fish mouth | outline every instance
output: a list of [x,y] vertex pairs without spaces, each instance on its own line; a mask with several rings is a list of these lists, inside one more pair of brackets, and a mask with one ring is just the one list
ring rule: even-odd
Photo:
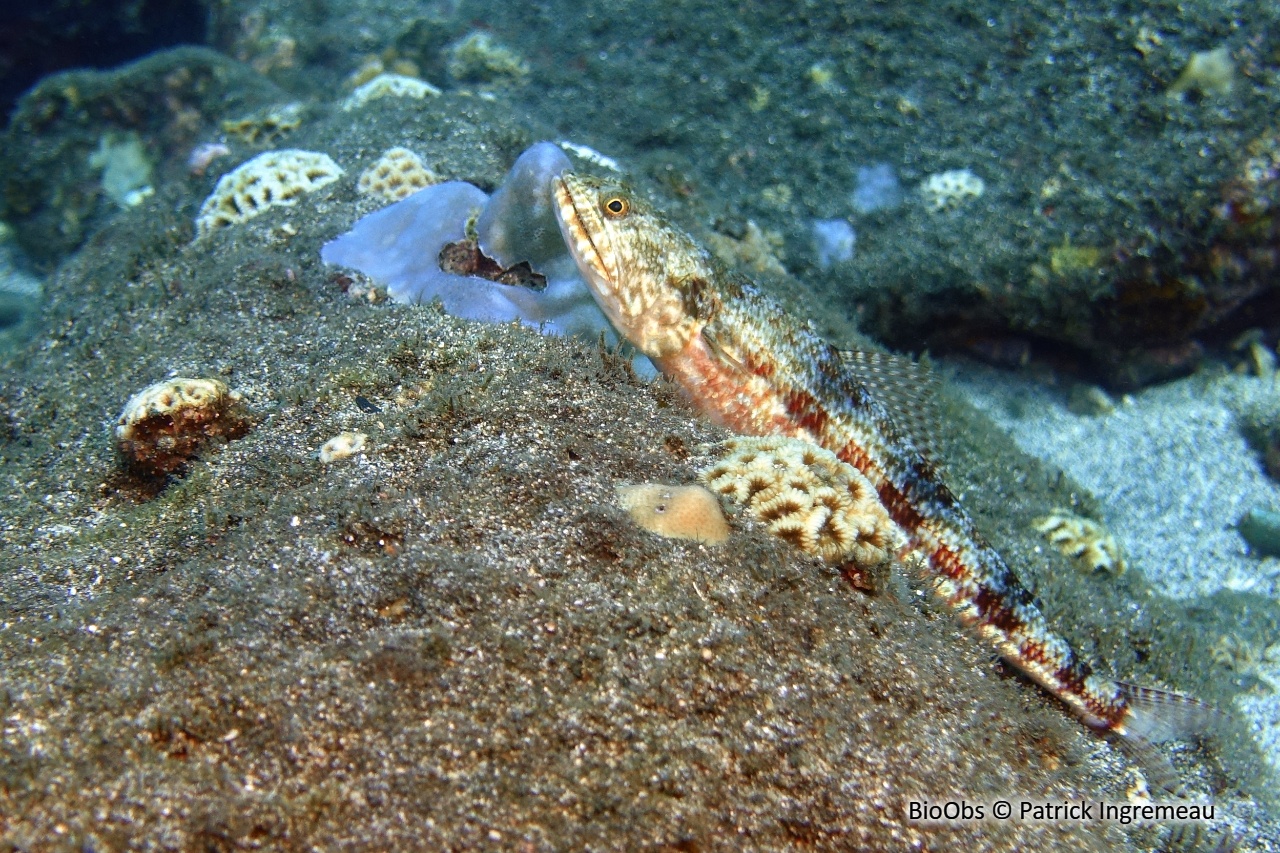
[[[615,279],[613,273],[609,268],[593,234],[603,234],[603,229],[593,206],[586,197],[579,178],[570,173],[555,177],[553,187],[557,217],[566,244],[593,289],[604,288]],[[574,185],[578,186],[579,192],[574,193]]]

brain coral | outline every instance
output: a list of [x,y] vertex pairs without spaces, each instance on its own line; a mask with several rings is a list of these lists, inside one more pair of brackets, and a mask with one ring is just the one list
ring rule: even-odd
[[213,192],[203,204],[196,220],[197,235],[202,237],[217,229],[241,223],[262,213],[272,207],[294,205],[299,197],[336,181],[344,172],[331,158],[324,154],[293,149],[284,149],[264,153],[244,163],[220,179]]
[[902,535],[885,510],[870,482],[855,468],[824,449],[798,439],[767,437],[731,439],[722,445],[726,453],[721,460],[700,471],[700,478],[713,490],[744,506],[752,517],[765,524],[772,533],[791,542],[803,550],[836,564],[850,563],[863,568],[884,562],[902,542]]

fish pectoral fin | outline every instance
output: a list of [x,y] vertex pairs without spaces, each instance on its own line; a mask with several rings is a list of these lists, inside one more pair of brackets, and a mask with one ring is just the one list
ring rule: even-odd
[[749,375],[749,371],[735,352],[731,350],[711,328],[703,327],[701,334],[706,344],[708,352],[722,364],[744,375]]
[[680,294],[684,309],[688,315],[704,322],[710,322],[720,310],[720,301],[714,286],[702,275],[682,275],[673,282],[674,289]]

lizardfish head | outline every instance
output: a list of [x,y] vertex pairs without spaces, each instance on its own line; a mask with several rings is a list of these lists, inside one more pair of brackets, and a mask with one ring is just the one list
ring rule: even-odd
[[566,243],[594,297],[619,334],[647,356],[659,358],[681,352],[718,310],[714,264],[703,249],[621,182],[567,172],[554,180],[553,188],[556,214]]

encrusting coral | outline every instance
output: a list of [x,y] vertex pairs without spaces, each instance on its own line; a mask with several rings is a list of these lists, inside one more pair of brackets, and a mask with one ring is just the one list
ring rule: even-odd
[[304,111],[301,103],[291,103],[272,107],[243,118],[223,121],[221,126],[224,134],[236,137],[251,145],[270,145],[276,143],[301,125]]
[[1082,569],[1090,571],[1108,571],[1118,575],[1124,572],[1125,564],[1118,545],[1112,535],[1098,523],[1063,510],[1058,510],[1034,521],[1033,526],[1059,551],[1065,555],[1073,558]]
[[272,207],[294,205],[299,197],[337,181],[344,171],[326,154],[290,149],[284,149],[258,155],[220,178],[213,192],[203,204],[196,220],[197,235],[202,237],[217,229],[241,223],[262,213]]
[[183,469],[211,440],[234,440],[247,434],[251,423],[241,404],[242,397],[217,379],[175,377],[151,385],[134,395],[127,403],[118,420],[115,431],[116,445],[127,467],[136,473],[149,476],[163,476]]
[[710,544],[719,544],[727,540],[730,530],[716,496],[700,485],[676,486],[660,484],[619,485],[616,489],[620,504],[640,527],[664,537],[698,541]]
[[441,90],[422,80],[401,74],[383,73],[357,87],[344,101],[342,107],[344,111],[351,111],[363,107],[370,101],[388,97],[397,97],[421,100],[429,96],[433,97],[441,95]]
[[981,197],[985,191],[985,182],[967,168],[946,171],[928,176],[920,186],[920,191],[924,197],[927,208],[934,213],[948,212],[956,209],[966,202]]
[[404,147],[393,147],[384,152],[375,163],[360,176],[357,187],[362,194],[377,196],[390,202],[399,201],[428,186],[439,183],[441,179],[427,167],[418,155]]
[[520,81],[528,76],[529,68],[523,57],[510,48],[498,42],[487,32],[478,31],[469,34],[453,44],[446,51],[447,60],[446,65],[450,77],[456,81],[480,83],[494,83],[502,81]]
[[831,563],[870,567],[886,561],[902,542],[901,533],[889,517],[870,482],[858,470],[825,449],[801,440],[775,437],[741,438],[724,441],[725,456],[700,472],[700,477],[712,490],[744,506],[751,516],[766,525],[770,532]]

